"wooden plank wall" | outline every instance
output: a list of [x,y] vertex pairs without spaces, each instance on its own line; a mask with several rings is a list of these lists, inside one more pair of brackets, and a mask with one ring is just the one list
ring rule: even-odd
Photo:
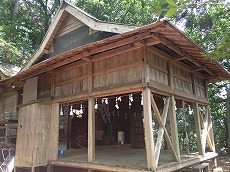
[[194,76],[194,79],[196,87],[197,96],[199,97],[206,98],[205,87],[206,87],[205,82],[205,80],[197,76]]
[[19,115],[18,122],[17,140],[16,149],[16,155],[15,166],[32,167],[33,163],[33,151],[35,140],[34,127],[35,123],[34,119],[36,115],[37,108],[37,104],[33,104],[19,108],[19,110],[18,117]]
[[3,112],[5,113],[9,113],[16,112],[17,100],[18,97],[16,92],[14,93],[10,94],[12,93],[6,95],[4,99],[4,107],[3,105],[4,109]]
[[55,75],[55,97],[60,97],[75,94],[81,92],[87,91],[88,87],[87,84],[88,70],[88,66],[89,65],[85,64],[84,65],[76,67],[71,69],[67,69],[59,72]]
[[192,93],[193,95],[192,82],[192,77],[191,73],[182,68],[175,65],[172,65],[173,77],[174,88],[177,89],[182,90],[186,92]]
[[50,97],[51,95],[51,87],[52,75],[50,74],[41,74],[43,75],[39,75],[38,78],[38,99],[43,98]]
[[39,166],[46,165],[48,161],[48,157],[49,149],[48,145],[49,143],[49,139],[53,137],[50,135],[51,127],[50,129],[51,117],[51,106],[50,101],[47,105],[47,103],[39,103],[38,105],[38,109],[37,109],[35,118],[33,118],[34,128],[35,141],[33,151],[33,166]]
[[18,131],[17,133],[16,156],[15,166],[28,167],[46,165],[48,161],[49,147],[48,148],[49,143],[49,139],[52,137],[50,132],[51,130],[51,105],[50,101],[47,102],[30,104],[19,107]]
[[93,67],[93,88],[96,90],[110,88],[126,85],[133,83],[136,83],[141,82],[141,78],[142,74],[141,65],[142,58],[141,49],[136,50],[124,53],[108,58],[100,60],[94,62]]
[[56,36],[56,38],[66,34],[84,25],[84,23],[83,23],[79,20],[74,17],[70,14],[68,14],[68,15],[62,24],[62,25],[59,30]]
[[151,82],[151,80],[157,82],[167,85],[168,85],[168,74],[167,65],[167,61],[155,54],[151,51],[147,51],[147,61],[149,65],[150,69],[149,70],[149,77]]

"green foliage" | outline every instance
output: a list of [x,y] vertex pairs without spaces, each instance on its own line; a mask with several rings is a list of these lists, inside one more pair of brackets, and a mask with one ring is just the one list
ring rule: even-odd
[[15,64],[19,65],[18,62],[20,61],[21,55],[21,54],[13,42],[9,43],[4,40],[0,38],[0,61],[6,62],[11,64]]
[[188,135],[189,141],[189,151],[197,151],[197,137],[194,125],[195,121],[194,120],[194,114],[191,107],[190,106],[184,109],[182,108],[179,108],[176,110],[177,118],[178,136],[179,140],[180,150],[182,150],[186,151],[187,147],[186,142],[186,134]]
[[215,141],[217,148],[228,147],[228,143],[227,126],[227,122],[226,103],[226,98],[227,96],[225,90],[227,85],[228,86],[230,83],[228,82],[220,82],[222,83],[210,84],[209,84],[208,88],[209,92],[210,102],[211,102],[210,106],[212,114],[212,118],[214,125],[214,131]]
[[[0,58],[3,60],[7,59],[14,64],[21,66],[27,61],[31,58],[33,52],[37,49],[40,44],[42,39],[46,32],[51,21],[52,16],[56,11],[59,6],[59,0],[45,0],[47,1],[39,0],[21,0],[19,6],[18,10],[15,14],[13,11],[15,4],[16,0],[2,0],[0,8],[0,33],[1,41],[5,40],[4,45],[11,45],[11,50],[3,50],[2,46],[2,51],[5,56],[7,51],[11,51],[11,52],[15,51],[15,55],[8,55]],[[10,57],[18,59],[16,60],[9,60]],[[16,58],[20,53],[20,58]]]
[[120,23],[130,24],[135,25],[144,25],[149,24],[164,17],[166,14],[169,18],[170,17],[176,14],[177,8],[176,3],[172,0],[158,0],[154,1],[150,0],[76,0],[75,5],[89,13],[99,19],[105,21]]
[[181,21],[185,23],[185,30],[188,35],[202,48],[207,52],[206,55],[210,58],[215,60],[230,59],[230,51],[229,47],[230,43],[230,21],[229,19],[230,15],[230,11],[229,4],[222,0],[216,0],[204,1],[202,0],[197,3],[197,1],[191,0],[186,5],[182,4],[176,19],[176,22]]

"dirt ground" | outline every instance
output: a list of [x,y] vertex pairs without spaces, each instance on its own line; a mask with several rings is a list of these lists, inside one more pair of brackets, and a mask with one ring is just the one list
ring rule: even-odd
[[226,155],[222,156],[218,156],[217,161],[217,163],[218,167],[212,171],[215,172],[230,172],[230,155]]

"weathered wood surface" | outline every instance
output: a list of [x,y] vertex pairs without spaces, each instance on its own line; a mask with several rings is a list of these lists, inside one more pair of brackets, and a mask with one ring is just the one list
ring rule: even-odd
[[3,95],[4,99],[4,101],[2,103],[2,113],[16,113],[16,108],[18,100],[16,99],[18,99],[18,95],[17,92],[13,92],[8,94],[7,93],[4,97]]
[[26,103],[30,101],[37,100],[37,92],[38,80],[38,76],[31,78],[26,80],[26,83],[24,84],[23,91],[23,103]]
[[142,92],[143,100],[143,105],[144,121],[144,127],[146,142],[146,146],[147,164],[148,170],[153,171],[157,170],[156,169],[155,158],[154,146],[153,129],[152,117],[151,104],[151,100],[150,98],[151,92],[149,88],[144,88]]
[[56,38],[66,34],[84,25],[85,24],[81,22],[81,21],[74,17],[70,14],[69,13],[66,17],[66,20],[64,20],[61,26],[56,34]]
[[39,76],[38,77],[38,99],[43,98],[50,97],[51,95],[51,89],[52,75],[50,74],[44,74]]
[[123,85],[130,83],[137,83],[141,81],[141,49],[137,49],[137,50],[132,51],[115,56],[105,59],[99,60],[94,62],[93,67],[94,65],[94,71],[93,76],[94,82],[94,89],[97,89],[102,87],[107,88],[114,85],[120,86]]
[[55,85],[54,83],[55,91],[55,97],[59,97],[69,95],[78,93],[83,91],[87,91],[88,87],[88,83],[87,79],[88,75],[88,65],[83,65],[72,69],[63,71],[56,74],[55,77]]
[[[55,159],[54,156],[48,156],[55,152],[51,150],[56,147],[55,151],[57,151],[57,146],[55,146],[55,142],[57,145],[57,133],[53,132],[57,130],[58,126],[57,122],[54,121],[58,121],[57,115],[57,111],[55,111],[55,115],[51,115],[51,104],[50,100],[45,100],[47,101],[31,103],[26,105],[19,106],[19,111],[18,130],[17,134],[16,155],[16,159],[15,166],[31,167],[36,166],[46,165],[49,159]],[[58,111],[59,113],[59,106]]]

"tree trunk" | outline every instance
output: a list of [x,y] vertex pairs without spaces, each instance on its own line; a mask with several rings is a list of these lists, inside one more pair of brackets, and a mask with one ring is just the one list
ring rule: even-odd
[[227,127],[228,135],[228,143],[227,144],[230,150],[230,85],[228,85],[226,86],[227,96],[226,104],[227,116],[227,126],[228,128]]
[[16,15],[17,14],[19,10],[19,6],[20,0],[14,0],[14,4],[13,15]]

